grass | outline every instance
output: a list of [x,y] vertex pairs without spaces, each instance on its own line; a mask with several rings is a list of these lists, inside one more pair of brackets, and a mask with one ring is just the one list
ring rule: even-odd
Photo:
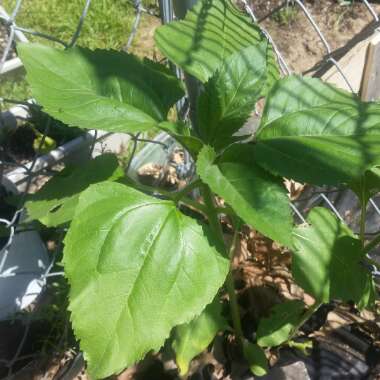
[[298,14],[298,9],[299,8],[294,5],[289,4],[272,15],[272,19],[278,23],[280,25],[284,26],[288,26],[292,24],[296,19]]
[[[82,46],[93,48],[103,48],[121,50],[126,46],[135,15],[133,6],[129,0],[93,0],[88,13],[81,33],[77,43]],[[16,19],[17,25],[54,36],[64,41],[69,42],[76,28],[86,0],[29,0],[23,2]],[[31,95],[27,84],[24,79],[24,75],[22,71],[0,79],[0,97],[22,100],[27,98]],[[1,4],[7,11],[11,12],[17,0],[2,0]],[[38,37],[27,35],[30,40],[46,43],[52,43]],[[143,0],[144,7],[154,6],[155,0]],[[149,21],[142,20],[146,25]]]

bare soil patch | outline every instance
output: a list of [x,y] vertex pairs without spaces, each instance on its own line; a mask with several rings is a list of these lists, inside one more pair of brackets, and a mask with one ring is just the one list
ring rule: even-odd
[[[304,13],[298,5],[286,5],[286,1],[274,0],[251,0],[251,6],[260,21],[260,25],[268,31],[291,69],[298,73],[303,73],[314,67],[327,53],[325,46]],[[363,2],[355,2],[351,5],[343,5],[337,0],[306,0],[304,4],[316,22],[331,48],[334,51],[346,45],[359,34],[365,35],[366,29],[373,29],[374,19]],[[380,5],[370,2],[376,12],[380,14]]]

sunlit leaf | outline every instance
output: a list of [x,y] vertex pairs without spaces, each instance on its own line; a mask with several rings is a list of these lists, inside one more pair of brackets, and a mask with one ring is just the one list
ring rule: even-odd
[[76,212],[65,240],[64,260],[65,272],[71,286],[69,298],[72,324],[88,364],[89,372],[93,378],[103,378],[137,362],[149,351],[156,351],[162,346],[174,326],[189,322],[203,311],[206,305],[212,302],[218,290],[223,284],[229,268],[229,262],[219,254],[207,238],[207,229],[179,211],[174,203],[153,198],[121,184],[110,182],[105,182],[92,186],[81,194]]
[[74,214],[78,201],[79,195],[92,184],[108,180],[109,181],[117,180],[125,176],[121,167],[120,167],[116,156],[111,154],[104,154],[75,167],[69,166],[58,173],[51,179],[36,193],[28,197],[25,206],[28,213],[28,220],[38,220],[48,227],[54,227],[70,221]]
[[244,340],[243,347],[243,352],[245,358],[248,362],[250,370],[255,376],[262,376],[266,374],[268,370],[268,362],[263,349],[256,344]]
[[364,103],[356,96],[325,83],[318,79],[294,76],[290,76],[277,82],[268,94],[260,128],[257,137],[255,156],[258,163],[275,174],[290,178],[300,182],[307,182],[318,185],[329,184],[334,185],[355,180],[361,177],[365,171],[380,163],[380,103]]
[[157,29],[155,35],[156,44],[167,58],[203,82],[207,81],[215,71],[225,60],[228,56],[245,48],[256,45],[267,40],[257,25],[254,25],[249,17],[240,11],[228,0],[199,0],[193,8],[188,11],[184,20],[172,22]]
[[292,270],[294,278],[298,285],[321,302],[328,302],[333,299],[340,299],[344,301],[353,301],[361,304],[363,297],[369,299],[368,295],[372,286],[372,276],[362,262],[363,257],[361,241],[353,234],[351,230],[330,211],[324,208],[315,208],[310,211],[308,218],[309,225],[296,227],[294,231],[294,243],[295,249],[292,262]]
[[256,165],[252,159],[254,146],[245,144],[237,144],[228,149],[222,156],[220,160],[215,163],[216,155],[212,147],[204,146],[198,156],[197,171],[202,181],[209,185],[212,191],[223,198],[243,221],[267,236],[287,246],[291,246],[292,217],[288,199],[285,188],[279,179],[266,172]]
[[267,318],[263,318],[260,320],[257,332],[257,342],[259,346],[268,347],[278,346],[288,340],[290,334],[300,320],[304,310],[305,306],[303,302],[298,300],[287,301],[274,306],[271,310],[271,315]]
[[227,323],[221,314],[221,303],[216,299],[213,303],[207,306],[201,314],[189,323],[178,326],[175,329],[174,337],[172,346],[176,356],[176,361],[180,370],[181,375],[185,375],[188,371],[190,361],[197,355],[201,353],[211,342],[214,338],[217,332],[227,328]]
[[123,52],[100,50],[93,50],[77,47],[64,50],[33,43],[18,44],[18,52],[27,71],[27,79],[32,88],[33,95],[42,106],[47,113],[69,125],[89,129],[97,129],[114,132],[131,132],[142,131],[157,127],[158,123],[166,119],[169,108],[184,94],[179,80],[157,64],[146,60],[142,61],[134,55]]
[[259,98],[264,95],[267,88],[267,78],[268,62],[266,58],[268,46],[268,42],[263,40],[260,44],[248,47],[226,58],[225,62],[221,65],[210,79],[205,84],[198,101],[197,113],[198,121],[197,130],[204,141],[208,144],[218,148],[228,145],[232,142],[232,135],[242,127],[253,111],[256,103]]

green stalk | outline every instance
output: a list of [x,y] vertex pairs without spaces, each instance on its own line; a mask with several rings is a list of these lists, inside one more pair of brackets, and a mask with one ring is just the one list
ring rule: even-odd
[[[212,193],[206,185],[202,187],[202,193],[207,210],[207,214],[210,226],[222,248],[225,256],[230,258],[230,265],[235,251],[238,234],[238,228],[235,229],[233,240],[231,244],[229,252],[227,252],[224,241],[222,227],[219,221],[217,210],[215,206]],[[229,301],[233,325],[238,342],[242,346],[243,333],[240,318],[239,308],[236,295],[232,273],[230,268],[225,284],[229,297]]]
[[180,202],[181,203],[186,206],[190,208],[192,208],[198,211],[207,216],[207,212],[208,212],[207,208],[202,204],[187,197],[185,197],[181,199]]
[[200,187],[201,183],[200,179],[197,179],[187,185],[181,190],[173,194],[172,198],[174,201],[178,201],[180,200],[190,192],[194,189]]
[[204,185],[201,189],[201,191],[207,211],[207,215],[209,220],[210,227],[214,234],[220,244],[221,249],[222,247],[224,256],[227,257],[229,256],[225,247],[223,233],[221,224],[220,224],[212,193],[207,185]]
[[287,341],[288,342],[292,340],[297,333],[298,331],[306,322],[319,308],[323,303],[318,301],[317,301],[311,306],[310,306],[304,314],[302,318],[299,322],[293,329]]
[[360,199],[361,209],[360,224],[360,228],[359,237],[362,243],[363,248],[364,248],[365,242],[365,232],[366,216],[368,199],[366,196],[365,187],[365,183],[364,178],[362,178],[361,189],[361,194]]
[[361,203],[361,207],[360,226],[360,232],[359,237],[362,243],[362,244],[364,248],[365,240],[365,233],[366,215],[367,203],[362,201]]

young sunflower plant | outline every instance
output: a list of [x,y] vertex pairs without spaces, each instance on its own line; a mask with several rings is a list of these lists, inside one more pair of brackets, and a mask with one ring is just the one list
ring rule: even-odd
[[[228,0],[199,0],[182,21],[176,21],[156,29],[155,41],[162,54],[199,83],[199,92],[192,107],[192,125],[167,117],[176,102],[186,95],[185,85],[164,65],[123,52],[72,47],[64,50],[34,43],[18,44],[18,52],[25,66],[34,97],[46,113],[70,126],[131,134],[149,131],[166,131],[191,154],[196,166],[196,176],[183,190],[174,193],[148,188],[126,178],[114,155],[104,154],[77,168],[65,168],[25,203],[31,221],[36,219],[48,226],[70,225],[64,243],[64,270],[70,286],[69,306],[73,328],[88,365],[89,372],[95,380],[119,372],[142,359],[149,352],[159,350],[169,338],[181,373],[185,375],[192,359],[209,345],[218,332],[232,329],[252,371],[258,375],[264,374],[267,367],[265,348],[289,344],[299,328],[319,306],[333,299],[355,302],[359,308],[370,307],[375,299],[374,282],[366,264],[368,252],[379,239],[365,245],[365,210],[370,197],[380,186],[380,105],[375,102],[362,102],[358,97],[316,79],[298,76],[280,77],[272,46],[258,27]],[[295,282],[315,299],[315,304],[307,308],[302,301],[286,301],[274,307],[269,317],[261,320],[254,336],[243,335],[231,268],[234,247],[242,224],[246,224],[292,251],[292,272]],[[361,232],[358,236],[326,208],[313,208],[305,225],[295,227],[283,177],[316,185],[347,185],[357,194],[362,206]],[[237,136],[260,99],[266,99],[259,129],[252,136]],[[220,220],[222,214],[227,215],[235,230],[232,245],[226,245]],[[228,294],[230,315],[224,313],[220,297]],[[202,202],[188,196],[195,187],[201,191]],[[190,206],[202,217],[193,218],[182,212]],[[214,196],[223,197],[226,207],[217,207]],[[159,198],[152,196],[153,190],[162,194]]]

